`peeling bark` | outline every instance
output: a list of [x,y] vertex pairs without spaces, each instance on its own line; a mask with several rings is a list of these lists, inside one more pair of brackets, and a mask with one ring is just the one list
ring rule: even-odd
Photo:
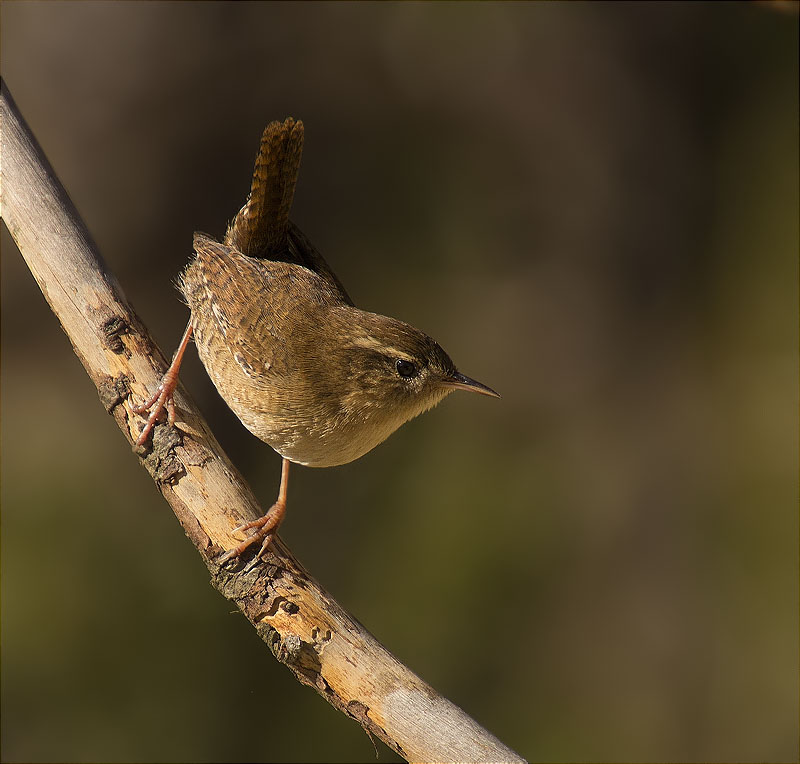
[[[214,560],[238,543],[232,530],[264,514],[252,492],[223,451],[182,386],[175,393],[176,427],[160,424],[154,428],[152,446],[136,455],[147,469],[210,570],[213,585],[242,611],[278,660],[288,667],[300,682],[314,688],[326,700],[410,762],[519,762],[523,760],[402,664],[316,582],[277,538],[263,559],[234,560],[222,569]],[[3,84],[0,106],[0,212],[36,280],[98,391],[101,403],[132,445],[144,421],[131,410],[131,397],[140,402],[157,386],[166,367],[164,358],[95,249],[94,243]]]

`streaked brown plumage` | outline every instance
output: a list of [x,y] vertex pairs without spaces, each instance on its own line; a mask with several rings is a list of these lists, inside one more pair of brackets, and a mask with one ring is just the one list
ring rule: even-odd
[[190,324],[171,368],[156,396],[137,410],[154,409],[138,442],[144,443],[160,409],[166,405],[173,421],[171,400],[183,351],[192,332],[202,361],[221,396],[249,430],[280,453],[284,460],[279,499],[265,517],[238,530],[257,530],[222,559],[238,556],[255,541],[262,541],[263,552],[285,513],[289,461],[322,468],[351,462],[375,447],[405,422],[433,406],[458,387],[495,396],[494,391],[460,374],[447,354],[428,335],[395,319],[357,309],[328,265],[289,218],[302,148],[303,123],[288,119],[283,123],[272,122],[265,130],[255,168],[251,196],[231,224],[222,244],[202,232],[194,235],[195,258],[181,276],[181,290],[191,311]]

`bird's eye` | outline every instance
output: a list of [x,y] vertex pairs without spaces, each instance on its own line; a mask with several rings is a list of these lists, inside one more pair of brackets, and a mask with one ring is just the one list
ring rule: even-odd
[[395,364],[396,370],[400,377],[407,379],[413,378],[418,372],[418,368],[413,362],[403,359],[398,359]]

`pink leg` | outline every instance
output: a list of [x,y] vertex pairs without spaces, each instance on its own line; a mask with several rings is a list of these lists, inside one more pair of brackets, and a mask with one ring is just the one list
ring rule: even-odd
[[173,395],[177,385],[180,366],[192,333],[192,326],[189,322],[171,363],[160,384],[151,398],[141,405],[133,406],[132,410],[138,414],[142,414],[152,409],[144,428],[136,441],[136,446],[141,446],[147,439],[160,414],[166,406],[168,417],[168,424],[174,425],[175,415]]
[[259,557],[265,552],[284,517],[286,512],[289,466],[290,462],[284,458],[282,462],[281,481],[277,500],[264,516],[254,521],[245,524],[236,528],[234,532],[243,532],[254,528],[258,529],[255,533],[251,534],[240,544],[220,557],[219,563],[223,564],[234,558],[239,556],[254,543],[262,540],[262,544],[257,556]]

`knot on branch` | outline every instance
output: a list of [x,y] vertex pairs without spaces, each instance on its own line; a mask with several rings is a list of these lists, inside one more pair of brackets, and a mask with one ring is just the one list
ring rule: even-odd
[[[126,352],[125,346],[121,338],[121,335],[130,333],[130,326],[126,320],[120,316],[114,315],[106,320],[102,325],[103,337],[105,345],[113,352],[117,354],[122,354]],[[130,351],[127,355],[130,356]]]
[[142,459],[143,464],[156,482],[173,484],[186,473],[186,468],[176,454],[175,449],[183,443],[183,435],[179,429],[168,424],[156,425],[153,431],[152,448]]

